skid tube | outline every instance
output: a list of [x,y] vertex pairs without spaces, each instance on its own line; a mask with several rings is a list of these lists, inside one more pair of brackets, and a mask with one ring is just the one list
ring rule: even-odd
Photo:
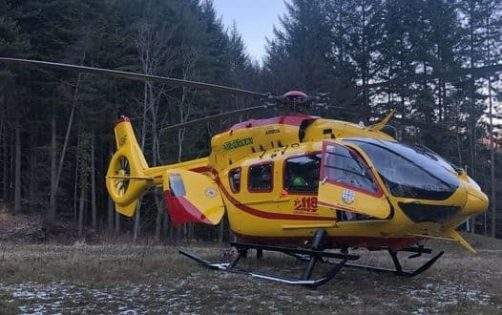
[[416,253],[407,258],[414,258],[419,257],[423,253],[429,254],[433,252],[429,249],[417,247],[415,248],[406,248],[398,251],[392,250],[388,250],[389,255],[390,255],[394,265],[394,269],[384,268],[371,266],[367,265],[351,264],[346,264],[345,267],[373,271],[377,272],[390,273],[400,276],[409,277],[413,277],[418,275],[424,272],[430,268],[444,253],[444,251],[441,251],[418,268],[414,270],[407,270],[403,269],[400,261],[398,257],[398,252],[407,252]]
[[[266,245],[242,243],[232,242],[231,246],[237,249],[238,255],[229,263],[212,263],[186,251],[179,250],[179,253],[198,262],[209,269],[218,270],[228,272],[243,274],[257,278],[293,285],[299,285],[311,288],[315,288],[326,283],[335,277],[348,260],[358,260],[359,256],[342,253],[325,252],[323,248],[323,244],[326,234],[326,230],[317,230],[313,236],[311,248],[307,249],[296,248]],[[237,265],[241,258],[245,258],[250,249],[255,249],[257,252],[257,257],[261,258],[264,251],[278,252],[295,257],[305,262],[305,267],[301,278],[288,278],[271,274],[260,273],[237,268]],[[317,263],[330,258],[340,260],[336,263],[332,263],[333,267],[324,275],[317,279],[312,279],[312,273]]]
[[[238,256],[229,263],[213,263],[201,258],[198,256],[183,250],[179,250],[179,253],[197,262],[210,269],[234,273],[243,274],[257,278],[293,285],[299,285],[311,288],[315,288],[333,279],[348,260],[356,260],[360,257],[354,255],[326,252],[313,250],[289,248],[274,246],[264,246],[256,244],[252,244],[232,243],[232,246],[236,248],[238,252]],[[290,255],[302,255],[302,257],[309,257],[306,264],[303,274],[300,278],[290,278],[269,274],[246,270],[236,267],[241,258],[245,257],[250,249],[266,251],[278,252]],[[316,263],[322,258],[333,258],[341,260],[333,265],[333,267],[324,275],[317,279],[311,279],[313,270]]]
[[[325,235],[324,230],[319,230],[314,236],[311,249],[296,248],[277,246],[234,242],[230,245],[237,249],[238,254],[230,263],[212,263],[194,254],[180,249],[179,253],[197,262],[207,268],[214,270],[247,275],[256,278],[274,281],[286,284],[303,286],[311,288],[315,288],[326,283],[335,277],[338,272],[344,267],[391,273],[399,276],[412,277],[420,274],[428,269],[443,255],[443,251],[438,254],[425,263],[421,267],[411,271],[403,269],[397,255],[398,252],[405,252],[414,253],[408,258],[414,258],[424,254],[431,254],[432,250],[421,246],[405,248],[398,251],[388,250],[394,264],[395,269],[382,268],[378,267],[354,264],[346,262],[359,259],[358,255],[347,254],[345,250],[340,253],[328,252],[324,251],[322,247],[322,241]],[[257,257],[260,258],[263,251],[279,252],[296,258],[300,261],[306,263],[302,276],[298,278],[291,278],[246,270],[237,267],[240,260],[247,257],[247,252],[252,249],[257,250]],[[318,279],[312,279],[312,274],[317,262],[322,263],[328,263],[334,266],[325,274]],[[330,259],[336,259],[336,262],[328,261]]]

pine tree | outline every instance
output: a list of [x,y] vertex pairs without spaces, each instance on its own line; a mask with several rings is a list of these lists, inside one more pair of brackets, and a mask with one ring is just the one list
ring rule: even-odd
[[332,91],[330,82],[333,75],[328,60],[330,51],[329,28],[326,17],[324,1],[314,1],[296,0],[287,5],[288,14],[281,18],[281,28],[274,28],[275,39],[268,42],[268,55],[265,61],[265,70],[270,79],[270,84],[274,93],[283,93],[287,91],[296,89],[311,93],[323,92],[327,93]]

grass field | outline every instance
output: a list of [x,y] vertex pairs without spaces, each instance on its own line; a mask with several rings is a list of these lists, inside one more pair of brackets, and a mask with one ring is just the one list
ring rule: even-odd
[[[126,314],[149,313],[294,313],[384,313],[388,314],[457,313],[482,313],[487,314],[502,313],[502,242],[478,237],[470,240],[480,249],[479,255],[473,256],[450,244],[445,244],[447,252],[431,269],[416,278],[410,279],[346,268],[331,282],[315,290],[269,282],[240,275],[210,271],[177,254],[176,248],[159,246],[93,245],[76,244],[72,246],[46,245],[0,244],[0,314],[31,313],[119,313]],[[301,266],[291,258],[265,253],[265,258],[261,262],[249,257],[244,264],[262,270],[280,270],[289,269],[299,275]],[[391,259],[381,253],[362,252],[364,262],[388,267]],[[226,250],[192,245],[190,249],[208,258],[219,259]],[[420,258],[410,262],[417,265],[421,262]]]

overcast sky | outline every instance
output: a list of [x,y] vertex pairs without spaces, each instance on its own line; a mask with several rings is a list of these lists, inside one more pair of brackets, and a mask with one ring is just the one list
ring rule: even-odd
[[230,27],[234,21],[246,45],[247,51],[251,57],[261,63],[265,53],[265,49],[266,37],[271,38],[273,33],[273,26],[279,24],[279,16],[285,15],[286,9],[283,0],[213,0],[215,7],[225,26]]

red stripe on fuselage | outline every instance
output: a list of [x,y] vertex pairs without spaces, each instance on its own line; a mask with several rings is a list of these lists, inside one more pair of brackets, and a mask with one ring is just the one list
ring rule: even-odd
[[190,171],[198,173],[203,173],[208,172],[212,170],[212,168],[208,166],[203,166],[195,168],[188,170]]

